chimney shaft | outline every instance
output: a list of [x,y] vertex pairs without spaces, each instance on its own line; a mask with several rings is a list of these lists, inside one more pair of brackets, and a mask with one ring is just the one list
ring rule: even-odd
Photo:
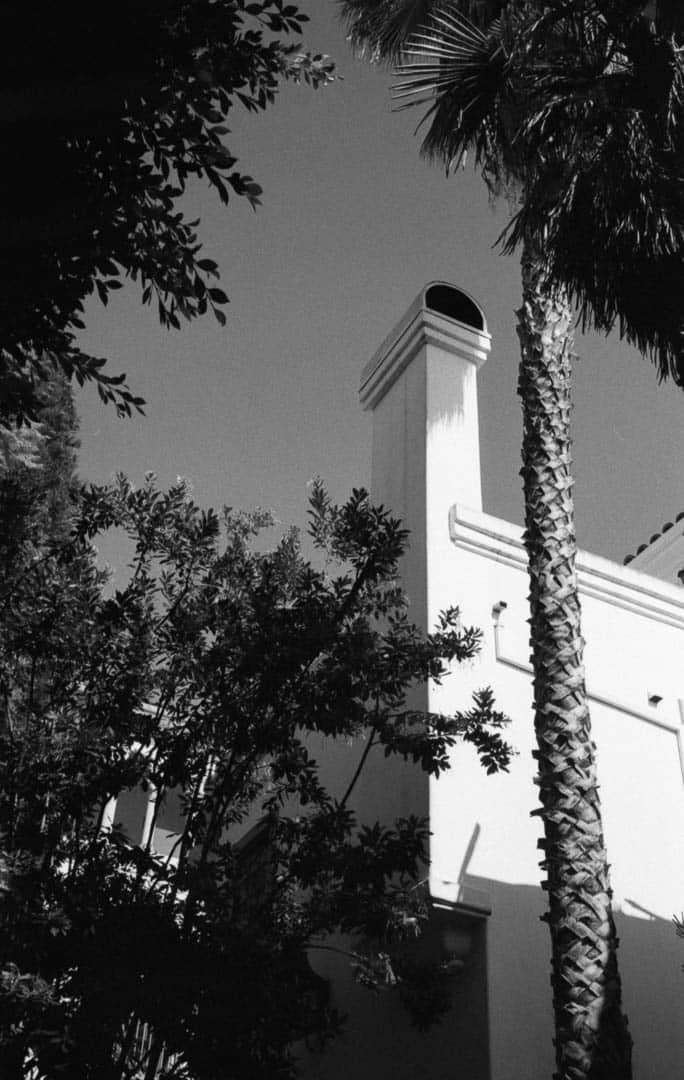
[[431,624],[441,605],[433,606],[428,597],[428,572],[449,550],[449,511],[454,502],[476,510],[482,510],[476,376],[491,347],[483,312],[467,294],[445,283],[432,283],[422,291],[363,371],[359,397],[365,409],[373,411],[372,498],[390,509],[411,531],[410,549],[404,568],[404,583],[413,604],[413,619]]

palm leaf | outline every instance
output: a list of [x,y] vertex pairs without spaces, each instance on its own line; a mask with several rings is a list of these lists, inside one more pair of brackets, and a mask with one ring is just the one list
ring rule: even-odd
[[671,376],[684,387],[684,123],[684,47],[653,32],[631,0],[606,5],[590,0],[572,4],[559,0],[540,15],[507,12],[483,31],[459,12],[440,13],[406,42],[392,95],[400,108],[423,106],[427,128],[422,151],[451,165],[472,148],[490,186],[514,179],[521,190],[521,208],[500,238],[508,254],[532,236],[545,252],[552,281],[570,291],[585,325],[607,332],[617,326],[622,336],[655,361],[660,377]]
[[[543,106],[530,111],[520,135],[535,167],[527,173],[525,195],[520,211],[503,235],[504,250],[510,252],[532,233],[542,236],[550,274],[556,283],[565,287],[578,306],[583,324],[606,333],[616,327],[622,336],[654,361],[661,379],[670,376],[684,387],[684,133],[683,118],[684,50],[671,39],[666,41],[639,19],[624,38],[618,55],[607,37],[592,43],[596,54],[588,51],[584,69],[575,63],[574,79],[566,72],[543,88],[548,97]],[[597,58],[604,49],[604,71]]]
[[395,63],[401,59],[407,42],[415,33],[430,26],[434,18],[456,12],[465,16],[478,26],[484,26],[504,9],[507,0],[338,0],[341,17],[347,23],[350,40],[355,47],[370,53],[373,58]]
[[454,11],[431,18],[430,26],[412,35],[402,55],[404,61],[394,69],[399,80],[391,91],[399,109],[417,106],[427,107],[422,123],[428,126],[421,150],[429,157],[443,160],[449,169],[472,148],[488,180],[497,184],[502,175],[510,176],[513,172],[511,157],[515,152],[513,141],[499,129],[510,121],[510,112],[505,105],[513,96],[507,44],[508,25],[503,17],[496,18],[483,30],[466,16]]
[[355,47],[369,51],[373,57],[393,62],[398,59],[407,40],[417,29],[427,24],[434,13],[446,6],[445,0],[342,0],[340,6],[343,19],[347,22],[350,40]]

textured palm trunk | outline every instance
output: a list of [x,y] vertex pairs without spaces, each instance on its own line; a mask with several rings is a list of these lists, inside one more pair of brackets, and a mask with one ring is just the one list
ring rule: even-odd
[[549,903],[548,921],[552,940],[552,979],[556,1032],[557,1080],[626,1080],[631,1077],[631,1041],[621,1006],[621,992],[616,953],[618,943],[611,908],[611,896],[585,682],[577,577],[569,428],[572,316],[566,296],[547,289],[542,258],[528,248],[523,255],[523,304],[517,316],[522,356],[518,388],[523,407],[523,475],[525,499],[525,544],[529,558],[531,633],[539,790],[545,837],[541,842]]

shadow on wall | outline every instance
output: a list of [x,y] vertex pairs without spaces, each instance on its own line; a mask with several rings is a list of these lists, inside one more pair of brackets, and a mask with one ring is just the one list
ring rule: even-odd
[[[322,1050],[302,1053],[299,1075],[306,1080],[456,1080],[489,1080],[487,1026],[485,930],[484,920],[460,919],[459,925],[450,927],[451,934],[459,939],[458,944],[461,954],[466,939],[468,955],[449,979],[452,992],[452,1008],[441,1024],[424,1033],[413,1027],[396,987],[388,987],[377,992],[360,987],[354,982],[349,960],[337,953],[310,951],[309,960],[315,971],[329,980],[331,987],[330,1004],[346,1018],[341,1034]],[[446,955],[443,948],[444,930],[437,912],[420,940],[419,954],[425,959],[440,959]]]
[[[311,952],[311,966],[331,982],[331,1004],[348,1017],[341,1035],[322,1051],[305,1052],[300,1063],[303,1080],[451,1080],[548,1080],[554,1069],[548,928],[538,918],[545,909],[545,894],[537,887],[503,883],[468,875],[463,884],[489,893],[493,913],[488,917],[449,914],[461,943],[465,933],[470,943],[462,951],[463,963],[451,976],[452,1008],[439,1024],[424,1034],[414,1029],[394,987],[376,994],[355,985],[348,960],[332,952]],[[673,1080],[684,1072],[684,1025],[681,1018],[684,993],[684,951],[668,919],[617,914],[625,1005],[634,1042],[634,1080]],[[436,911],[423,940],[422,951],[433,959],[449,960],[449,919]]]
[[[492,1062],[517,1061],[514,1068],[499,1067],[491,1073],[495,1080],[548,1080],[553,1070],[549,932],[538,916],[546,910],[546,897],[538,887],[514,885],[467,876],[464,883],[483,889],[490,894],[492,909],[487,928],[489,972],[490,1044]],[[681,1021],[684,1003],[684,951],[671,921],[633,908],[615,914],[619,941],[619,964],[623,987],[623,1002],[634,1044],[634,1080],[673,1080],[684,1073],[684,1025]]]
[[684,949],[671,921],[646,913],[646,917],[636,917],[630,913],[617,914],[616,921],[620,944],[619,961],[623,982],[625,1007],[634,1043],[634,1080],[664,1080],[684,1075],[684,970]]

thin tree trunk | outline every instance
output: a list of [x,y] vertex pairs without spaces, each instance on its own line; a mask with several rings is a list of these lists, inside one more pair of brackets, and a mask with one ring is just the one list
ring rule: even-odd
[[572,315],[566,295],[547,288],[543,258],[528,247],[523,256],[523,304],[518,314],[521,360],[518,392],[523,402],[523,476],[525,499],[525,544],[529,559],[531,631],[539,791],[545,839],[540,841],[549,900],[548,920],[552,942],[552,979],[556,1032],[556,1080],[628,1080],[631,1076],[631,1040],[621,1006],[621,989],[617,963],[617,939],[611,906],[611,893],[601,819],[595,759],[586,694],[576,568],[576,548],[569,434]]

